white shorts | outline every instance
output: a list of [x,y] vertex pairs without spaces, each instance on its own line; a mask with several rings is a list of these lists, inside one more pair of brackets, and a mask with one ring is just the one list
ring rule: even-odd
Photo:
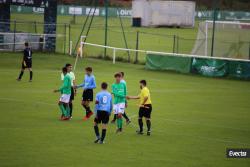
[[69,103],[70,99],[70,96],[72,95],[68,94],[62,94],[62,96],[61,96],[59,101],[65,103]]
[[119,104],[114,104],[113,111],[114,109],[114,114],[120,114],[118,113],[124,114],[125,108],[125,103],[117,103]]

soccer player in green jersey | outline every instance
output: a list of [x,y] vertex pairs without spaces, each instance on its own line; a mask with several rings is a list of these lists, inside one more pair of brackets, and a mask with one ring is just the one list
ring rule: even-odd
[[70,111],[69,104],[71,92],[71,78],[67,72],[67,68],[63,66],[62,71],[64,75],[63,85],[60,88],[56,90],[53,91],[56,92],[61,92],[62,94],[61,96],[58,104],[60,109],[62,113],[61,121],[62,120],[69,120],[70,118]]
[[112,93],[114,96],[114,114],[117,114],[117,133],[120,132],[122,132],[122,123],[123,125],[122,115],[124,114],[125,108],[126,99],[127,89],[125,84],[121,82],[122,77],[121,73],[116,73],[114,76],[116,80],[116,81],[112,86]]
[[[71,94],[69,103],[70,111],[70,118],[72,118],[73,106],[73,101],[76,94],[76,89],[74,89],[74,86],[76,86],[76,78],[74,72],[72,70],[72,65],[68,63],[68,64],[65,65],[66,69],[67,67],[67,72],[68,74],[71,78]],[[64,75],[62,72],[61,77],[62,82],[64,79]]]
[[[125,110],[123,116],[126,120],[127,125],[131,123],[131,121],[127,115]],[[125,84],[127,88],[127,84],[124,78],[124,74],[125,76],[124,72],[120,72],[121,74],[121,81],[120,82]],[[115,123],[115,122],[117,118],[117,114],[114,114],[113,121],[112,119],[111,123]],[[127,100],[125,103],[125,108],[127,108]]]

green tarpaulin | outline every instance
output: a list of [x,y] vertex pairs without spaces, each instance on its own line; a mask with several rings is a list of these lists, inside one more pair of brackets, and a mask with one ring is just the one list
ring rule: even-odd
[[246,79],[250,79],[250,62],[246,62],[234,61],[229,61],[228,64],[229,68],[228,73],[229,77],[232,77]]
[[192,58],[188,57],[170,56],[165,56],[152,54],[148,54],[146,58],[146,69],[155,70],[171,70],[183,73],[189,73],[191,68],[191,66]]
[[210,59],[205,57],[203,58],[189,57],[175,56],[177,55],[170,56],[155,54],[148,54],[146,58],[146,69],[155,70],[168,70],[175,71],[183,73],[192,73],[213,77],[228,77],[232,78],[245,79],[249,80],[250,78],[250,62],[246,61],[225,60],[217,59]]
[[227,75],[228,70],[228,66],[227,61],[223,60],[210,59],[200,58],[193,58],[192,67],[192,71],[193,73],[197,73],[201,74],[205,76],[218,77],[222,77]]

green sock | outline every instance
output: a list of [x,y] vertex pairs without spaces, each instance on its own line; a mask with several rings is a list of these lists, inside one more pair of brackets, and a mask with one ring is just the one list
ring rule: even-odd
[[117,120],[117,124],[118,128],[122,128],[122,121],[123,123],[122,118],[118,118]]
[[120,119],[120,128],[122,128],[123,123],[123,119],[121,117]]
[[63,104],[59,104],[59,107],[61,111],[63,116],[67,116],[67,112]]
[[70,108],[67,104],[66,109],[66,116],[69,117],[70,115]]
[[119,130],[120,125],[119,118],[115,121],[117,121],[117,127]]

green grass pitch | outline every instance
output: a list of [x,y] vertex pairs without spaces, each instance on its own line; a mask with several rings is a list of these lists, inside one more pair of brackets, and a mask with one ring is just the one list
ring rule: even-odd
[[[62,122],[58,120],[60,113],[57,104],[59,95],[51,92],[60,85],[60,69],[66,63],[73,63],[75,59],[59,54],[40,54],[34,53],[33,58],[34,79],[33,83],[28,83],[28,72],[20,83],[15,80],[18,74],[22,55],[18,53],[0,53],[0,60],[0,104],[1,108],[0,125],[0,166],[18,166],[22,167],[35,166],[86,166],[91,167],[104,166],[159,167],[163,166],[178,167],[249,167],[250,159],[226,159],[226,148],[250,148],[250,82],[216,79],[167,72],[145,71],[144,66],[121,63],[112,64],[112,62],[95,59],[83,59],[78,62],[76,71],[77,83],[82,82],[85,66],[92,66],[97,80],[98,88],[102,81],[106,81],[111,85],[114,81],[113,76],[114,72],[121,71],[125,72],[128,85],[128,94],[133,95],[139,94],[139,79],[146,79],[152,95],[153,106],[152,121],[152,136],[139,136],[135,134],[137,127],[137,101],[129,101],[127,112],[132,120],[132,124],[124,127],[124,132],[120,135],[115,134],[115,125],[109,125],[105,145],[94,144],[93,118],[87,122],[82,122],[83,110],[80,104],[81,92],[80,89],[74,102],[73,120],[66,122]],[[101,89],[97,88],[94,93]]]

